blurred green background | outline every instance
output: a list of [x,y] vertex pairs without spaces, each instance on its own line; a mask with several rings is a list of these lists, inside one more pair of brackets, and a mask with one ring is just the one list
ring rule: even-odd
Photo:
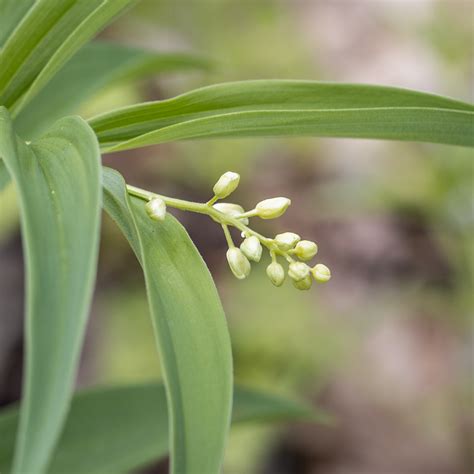
[[[232,277],[225,260],[226,243],[219,227],[202,216],[177,213],[210,267],[226,309],[233,345],[237,382],[304,399],[335,415],[334,427],[303,424],[240,427],[232,430],[223,473],[305,474],[360,473],[467,473],[473,471],[473,446],[472,337],[474,246],[473,235],[473,155],[469,149],[427,144],[305,138],[192,141],[106,156],[103,162],[122,171],[129,183],[170,195],[198,201],[208,200],[214,181],[227,169],[241,173],[241,184],[233,200],[248,208],[264,198],[283,194],[294,202],[284,218],[255,225],[268,236],[290,230],[319,243],[319,258],[333,270],[331,282],[301,293],[288,284],[274,289],[265,276],[265,262],[255,266],[249,279],[242,282]],[[413,88],[473,101],[473,4],[469,1],[423,1],[143,0],[102,35],[104,39],[161,51],[193,51],[213,59],[212,71],[161,76],[104,90],[80,111],[86,117],[118,106],[167,97],[215,82],[263,78],[284,78],[376,83]],[[137,263],[114,224],[104,217],[98,283],[78,382],[78,386],[146,380],[160,376],[142,278]],[[14,191],[8,187],[0,196],[0,402],[4,404],[19,397],[21,368],[22,260]],[[140,472],[167,472],[162,463]]]

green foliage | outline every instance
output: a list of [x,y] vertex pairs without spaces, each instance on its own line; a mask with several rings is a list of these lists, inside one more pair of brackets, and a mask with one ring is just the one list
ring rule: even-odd
[[47,463],[65,419],[73,386],[95,278],[100,221],[100,156],[96,138],[88,125],[78,117],[63,119],[34,144],[28,145],[16,136],[6,108],[0,107],[0,153],[17,186],[22,213],[22,231],[27,273],[26,312],[26,374],[17,452],[13,472],[41,472]]
[[[21,204],[23,240],[27,274],[26,317],[26,372],[12,472],[56,472],[99,472],[133,468],[165,454],[169,443],[173,473],[219,473],[231,414],[232,398],[232,365],[230,343],[224,314],[209,272],[182,226],[168,215],[162,223],[148,219],[143,200],[131,196],[121,175],[106,168],[102,179],[99,144],[106,153],[177,140],[203,138],[300,135],[408,140],[467,146],[474,146],[473,106],[450,98],[390,87],[298,81],[251,81],[210,86],[164,101],[147,103],[113,111],[85,122],[79,117],[64,118],[99,90],[117,81],[137,78],[150,73],[204,67],[208,63],[190,55],[153,53],[99,42],[81,48],[133,1],[129,0],[0,0],[0,191],[12,176]],[[104,206],[127,238],[143,268],[158,351],[164,374],[164,385],[118,388],[78,395],[62,438],[89,308],[96,267],[102,185]],[[295,418],[308,414],[306,410],[268,396],[236,390],[233,419]],[[1,417],[0,461],[3,470],[10,460],[18,414],[10,412]]]
[[90,121],[105,152],[117,151],[140,147],[176,140],[211,137],[293,136],[294,135],[412,140],[470,146],[474,146],[474,107],[469,104],[438,96],[398,88],[349,84],[337,84],[306,81],[290,81],[260,80],[216,85],[207,87],[164,101],[141,104],[110,112],[95,118]]
[[20,1],[16,0],[0,0],[0,47],[2,47],[5,41],[26,13],[31,7],[35,0],[24,0]]
[[15,125],[19,134],[28,139],[34,138],[52,123],[65,115],[78,112],[80,105],[100,91],[116,83],[137,79],[150,74],[208,68],[210,63],[204,59],[191,54],[179,53],[160,53],[103,42],[94,42],[83,47],[24,108],[15,120]]
[[0,104],[17,111],[36,95],[73,54],[125,8],[130,4],[132,0],[90,0],[86,2],[77,0],[37,0],[24,18],[13,31],[0,53]]
[[6,167],[3,161],[0,158],[0,192],[2,191],[9,182],[10,178]]
[[[97,389],[78,393],[73,399],[69,416],[62,436],[48,472],[58,474],[90,474],[108,472],[124,472],[141,467],[166,455],[168,450],[168,419],[166,405],[166,392],[163,384],[149,383]],[[235,387],[232,423],[274,421],[307,420],[327,421],[327,416],[322,413],[316,413],[303,404],[247,389]],[[9,470],[18,419],[18,409],[11,408],[0,414],[0,431],[3,435],[0,439],[0,472]]]
[[232,404],[232,365],[230,343],[224,314],[218,295],[206,266],[184,229],[174,218],[168,215],[164,222],[157,223],[148,218],[142,200],[129,197],[123,179],[116,171],[104,169],[104,208],[117,223],[133,248],[143,268],[156,339],[168,391],[172,437],[171,448],[174,472],[198,473],[218,471],[223,453]]

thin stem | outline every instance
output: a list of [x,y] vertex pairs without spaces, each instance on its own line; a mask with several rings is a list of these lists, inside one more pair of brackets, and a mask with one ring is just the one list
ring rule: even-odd
[[129,194],[147,201],[151,199],[155,196],[154,194],[150,192],[134,186],[128,185],[126,185],[127,191]]
[[214,195],[209,201],[207,201],[206,205],[211,206],[219,200],[219,198],[218,197]]
[[223,229],[226,240],[229,247],[230,248],[234,248],[235,246],[231,235],[228,226],[225,224],[221,224]]
[[173,198],[150,192],[134,186],[126,185],[128,193],[132,195],[142,199],[148,201],[154,198],[161,198],[165,202],[167,206],[179,209],[185,211],[200,213],[210,215],[212,215],[213,208],[211,206],[210,208],[205,204]]
[[253,217],[257,215],[257,211],[256,209],[252,209],[252,210],[247,211],[239,215],[239,218],[248,217]]
[[[126,185],[128,193],[143,200],[148,201],[154,198],[161,198],[165,202],[167,206],[185,211],[193,212],[207,215],[222,225],[232,225],[247,235],[251,235],[257,237],[263,245],[276,254],[283,256],[289,261],[294,261],[285,252],[281,251],[273,240],[264,236],[243,224],[240,218],[243,214],[237,217],[234,217],[219,211],[213,207],[209,203],[212,199],[206,203],[199,203],[173,198],[150,192],[134,186]],[[255,210],[249,211],[244,215],[251,215]]]

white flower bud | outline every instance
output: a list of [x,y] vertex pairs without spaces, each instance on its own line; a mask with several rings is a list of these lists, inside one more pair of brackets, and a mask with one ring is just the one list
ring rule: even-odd
[[256,236],[250,236],[245,239],[240,246],[240,248],[247,258],[253,261],[258,262],[260,261],[262,253],[262,248],[261,244],[259,240]]
[[225,198],[231,194],[238,186],[240,179],[240,175],[234,172],[228,171],[221,176],[214,186],[213,189],[214,195],[220,199]]
[[307,261],[312,259],[316,255],[318,251],[318,247],[316,243],[311,241],[305,240],[301,240],[303,241],[298,242],[295,248],[294,254],[303,261]]
[[166,214],[166,204],[164,200],[160,198],[153,198],[146,204],[145,208],[148,215],[151,219],[158,221],[164,221]]
[[331,272],[330,270],[326,265],[322,264],[316,264],[311,270],[311,272],[315,280],[321,283],[324,283],[330,280],[331,276]]
[[298,234],[290,232],[286,232],[281,234],[276,235],[275,239],[274,239],[276,243],[281,250],[286,251],[291,249],[300,241],[300,237]]
[[273,284],[274,285],[278,287],[282,285],[285,279],[285,272],[283,266],[276,262],[272,262],[267,268],[266,271],[267,275]]
[[307,275],[304,279],[297,281],[293,281],[293,284],[297,289],[302,290],[308,290],[311,288],[312,284],[312,279],[310,275]]
[[235,277],[239,279],[244,279],[249,275],[251,268],[250,262],[240,249],[235,247],[233,247],[228,249],[226,256],[231,270]]
[[290,199],[283,197],[277,197],[275,198],[267,199],[260,202],[255,206],[256,215],[263,219],[273,219],[281,216],[287,209],[291,203]]
[[302,262],[292,262],[289,266],[288,274],[290,278],[296,281],[299,281],[305,279],[309,274],[310,270],[309,266]]
[[[213,209],[214,208],[219,211],[232,217],[235,217],[245,212],[244,211],[243,207],[237,204],[229,203],[218,203],[213,205]],[[248,218],[239,219],[244,225],[248,225],[249,221]],[[216,219],[212,218],[216,221],[217,223]]]

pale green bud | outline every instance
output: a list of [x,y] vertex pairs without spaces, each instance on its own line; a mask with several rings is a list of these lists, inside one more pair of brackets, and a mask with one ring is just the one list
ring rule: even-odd
[[146,204],[145,208],[148,215],[151,219],[158,221],[164,221],[166,214],[166,204],[164,200],[160,198],[153,198]]
[[296,281],[299,281],[305,279],[309,274],[310,270],[309,266],[302,262],[292,262],[289,266],[288,274],[290,278]]
[[231,270],[235,277],[239,279],[244,279],[249,275],[251,268],[250,262],[244,254],[238,247],[233,247],[228,249],[226,256]]
[[311,288],[312,284],[312,279],[310,275],[307,275],[304,279],[297,281],[293,281],[293,284],[297,289],[302,290],[308,290]]
[[315,280],[321,283],[324,283],[330,280],[331,276],[331,272],[330,270],[326,265],[322,264],[316,264],[311,270],[311,272]]
[[274,239],[276,243],[281,250],[286,251],[291,249],[300,241],[300,237],[298,234],[290,232],[286,232],[281,234],[276,235],[275,239]]
[[250,236],[245,239],[240,246],[240,248],[247,258],[253,261],[258,262],[260,261],[262,254],[262,248],[261,244],[259,240],[256,236]]
[[311,241],[305,240],[301,240],[303,241],[298,242],[295,248],[294,254],[302,260],[307,261],[312,259],[316,255],[318,251],[318,247],[316,243]]
[[240,179],[240,175],[234,172],[228,171],[221,176],[214,186],[213,189],[214,195],[220,199],[225,198],[231,194],[238,186]]
[[267,275],[273,284],[274,285],[278,287],[282,285],[285,279],[285,272],[283,266],[276,262],[272,262],[267,268],[266,271]]
[[[244,212],[243,207],[237,204],[229,203],[218,203],[213,205],[213,209],[214,208],[219,211],[232,217],[236,217]],[[245,225],[249,225],[249,218],[243,218],[239,220]],[[215,220],[217,219],[212,218]]]
[[280,217],[287,209],[291,203],[290,199],[283,197],[277,197],[275,198],[267,199],[260,202],[255,206],[256,215],[263,219],[272,219]]

